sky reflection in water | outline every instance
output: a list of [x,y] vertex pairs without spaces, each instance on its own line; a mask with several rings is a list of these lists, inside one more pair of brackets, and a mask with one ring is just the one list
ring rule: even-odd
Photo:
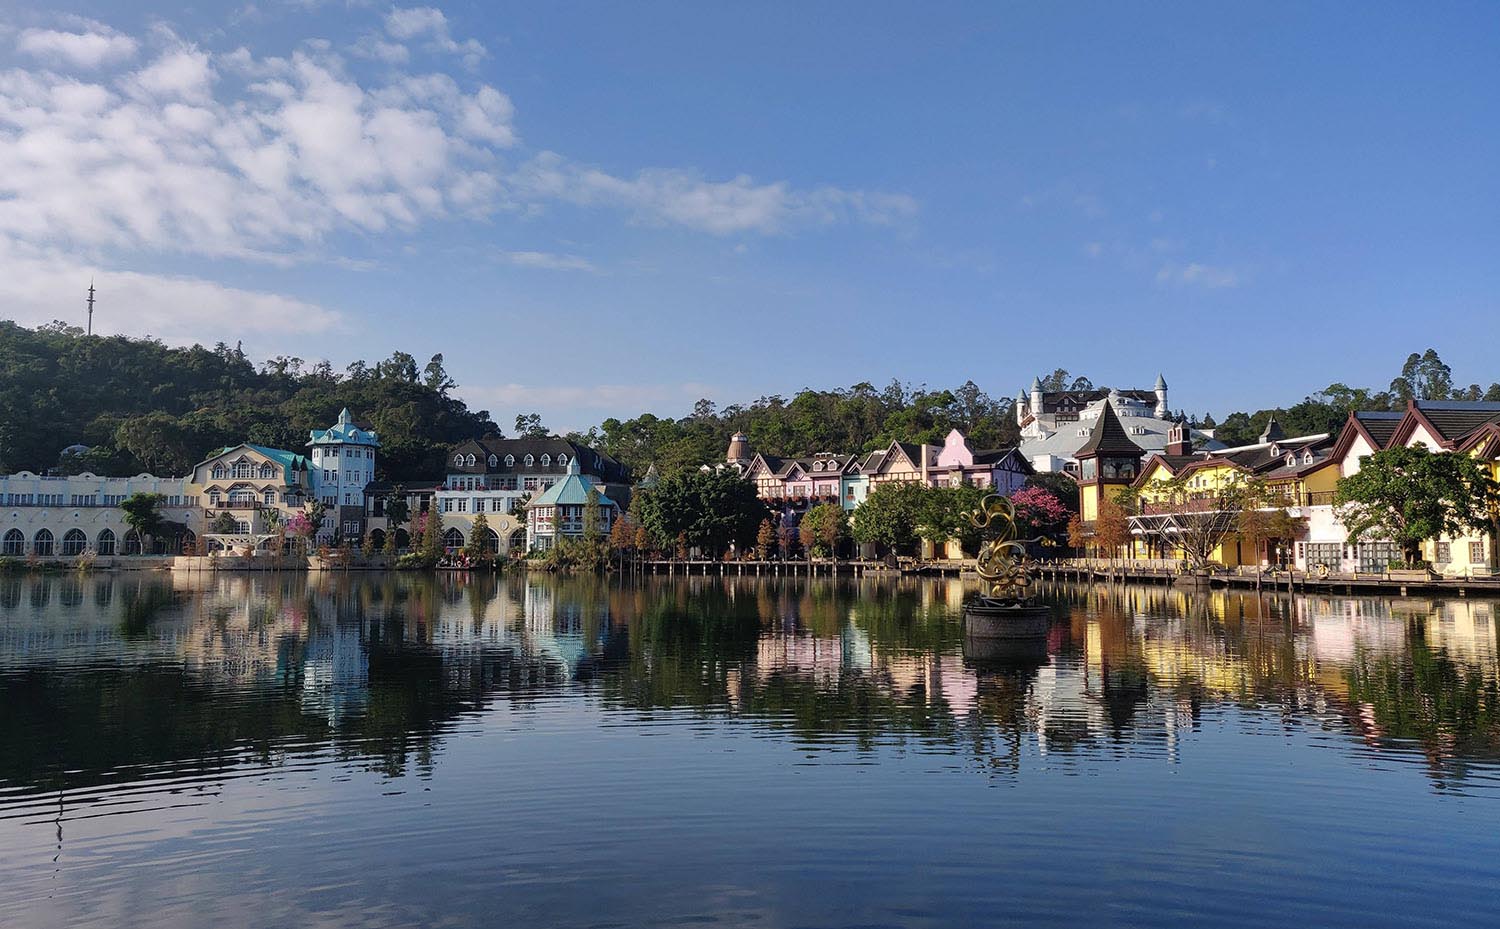
[[547,578],[221,576],[203,579],[104,577],[0,578],[0,925],[629,925],[705,921],[766,926],[1127,925],[1439,925],[1490,920],[1500,866],[1500,678],[1496,602],[1173,592],[1158,588],[1058,587],[1045,592],[1059,616],[1044,647],[982,666],[963,661],[957,616],[965,585],[948,581],[647,580],[639,585]]

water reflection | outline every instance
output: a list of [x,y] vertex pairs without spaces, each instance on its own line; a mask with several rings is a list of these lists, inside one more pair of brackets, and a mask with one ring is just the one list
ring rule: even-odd
[[963,661],[956,615],[966,588],[953,580],[849,581],[730,578],[650,579],[638,584],[547,577],[222,575],[215,577],[0,578],[0,739],[0,783],[14,796],[130,780],[143,770],[187,764],[202,770],[275,762],[329,747],[339,759],[393,776],[430,773],[446,730],[499,701],[516,708],[542,698],[575,698],[639,722],[666,710],[752,725],[805,751],[864,751],[891,744],[964,756],[982,772],[1016,771],[1031,758],[1053,766],[1092,753],[1177,757],[1182,734],[1228,708],[1261,715],[1271,727],[1305,726],[1343,735],[1353,750],[1419,755],[1437,787],[1462,782],[1500,759],[1500,702],[1494,602],[1280,596],[1151,588],[1055,587],[1043,593],[1059,617],[1045,645],[983,664]]

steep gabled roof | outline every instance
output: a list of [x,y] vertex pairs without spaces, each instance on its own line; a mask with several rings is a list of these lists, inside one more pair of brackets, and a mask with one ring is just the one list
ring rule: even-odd
[[1490,422],[1471,432],[1457,443],[1457,450],[1468,453],[1478,453],[1483,459],[1492,460],[1500,457],[1500,423]]
[[1355,411],[1352,415],[1367,439],[1375,448],[1382,449],[1388,446],[1404,415],[1401,412]]
[[1406,444],[1418,425],[1424,426],[1444,448],[1452,448],[1461,438],[1488,423],[1500,421],[1500,402],[1470,401],[1443,401],[1413,400],[1408,402],[1407,412],[1394,432],[1391,445]]
[[1395,432],[1406,414],[1378,411],[1351,411],[1330,452],[1330,457],[1341,461],[1347,457],[1356,437],[1362,437],[1376,451],[1389,447]]
[[1100,415],[1087,440],[1074,456],[1078,460],[1104,455],[1141,457],[1145,451],[1129,437],[1114,410],[1112,404],[1105,403]]

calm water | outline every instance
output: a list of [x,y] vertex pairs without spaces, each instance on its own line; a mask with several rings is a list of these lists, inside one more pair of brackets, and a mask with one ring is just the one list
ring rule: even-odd
[[961,657],[958,582],[820,582],[697,578],[632,586],[589,581],[403,578],[0,578],[0,926],[617,926],[703,924],[766,926],[1475,926],[1500,924],[1500,603],[1182,593],[1150,588],[1053,588],[1046,593],[1059,615],[1045,649],[976,668]]

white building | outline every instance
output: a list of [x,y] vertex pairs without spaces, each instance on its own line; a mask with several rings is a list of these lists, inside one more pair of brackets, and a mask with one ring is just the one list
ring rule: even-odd
[[[1037,472],[1067,471],[1076,474],[1078,450],[1085,444],[1105,405],[1111,405],[1132,441],[1149,456],[1161,453],[1169,443],[1173,424],[1168,403],[1168,388],[1163,376],[1159,375],[1152,391],[1105,389],[1044,391],[1039,379],[1034,379],[1029,394],[1022,392],[1017,395],[1015,407],[1021,434],[1020,453]],[[1198,449],[1208,451],[1224,448],[1207,431],[1192,430],[1192,444]]]
[[135,493],[156,493],[165,497],[160,511],[169,528],[160,538],[145,542],[151,553],[175,554],[202,531],[202,517],[198,497],[189,491],[184,478],[160,478],[146,473],[130,477],[103,477],[88,473],[71,476],[45,476],[26,471],[0,477],[0,557],[76,557],[87,551],[103,558],[142,554],[143,540],[126,524],[120,504]]

